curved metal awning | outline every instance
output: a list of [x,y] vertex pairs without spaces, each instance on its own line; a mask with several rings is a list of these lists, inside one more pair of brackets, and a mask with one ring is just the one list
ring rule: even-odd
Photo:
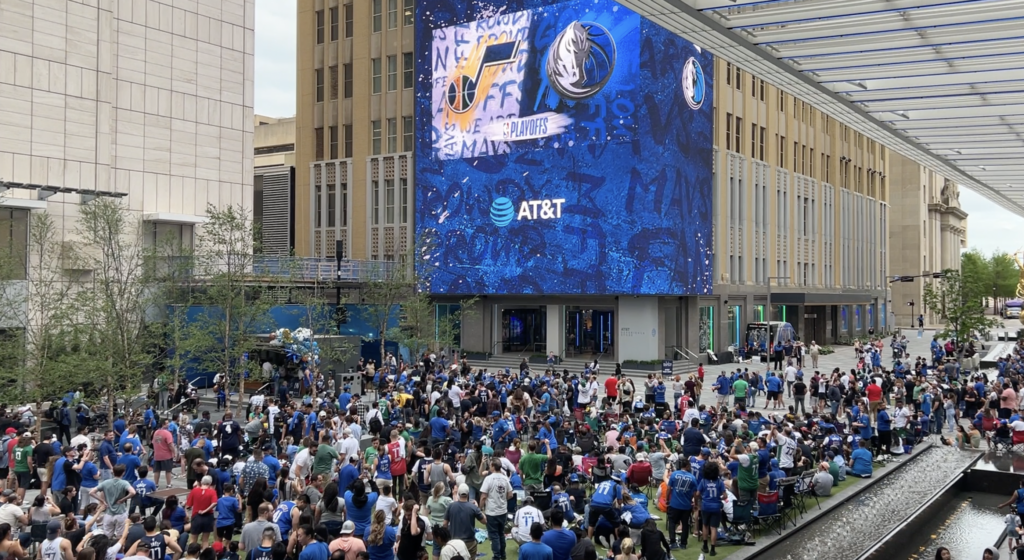
[[631,9],[808,102],[894,150],[983,195],[1024,217],[1024,0],[618,0]]

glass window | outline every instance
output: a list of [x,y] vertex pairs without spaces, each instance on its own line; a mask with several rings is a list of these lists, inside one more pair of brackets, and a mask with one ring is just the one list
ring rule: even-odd
[[336,185],[328,185],[327,190],[327,227],[332,228],[336,227],[336,213],[337,209],[336,192]]
[[382,28],[382,0],[372,0],[372,32],[375,33],[381,32]]
[[396,91],[398,86],[398,82],[397,55],[391,55],[387,57],[387,89],[389,92]]
[[765,305],[753,305],[753,320],[757,322],[765,322]]
[[862,315],[861,311],[863,306],[858,305],[854,307],[855,323],[855,327],[857,331],[862,331]]
[[330,39],[332,42],[339,40],[340,22],[339,7],[330,8]]
[[404,26],[409,26],[413,25],[415,13],[414,6],[415,3],[414,0],[403,0],[403,22]]
[[410,53],[403,53],[403,89],[410,89],[414,87],[414,78],[415,74],[413,53],[409,52]]
[[391,118],[387,120],[387,153],[393,153],[397,152],[397,119]]
[[315,158],[318,162],[324,159],[324,129],[321,127],[314,129],[315,139],[314,137],[315,145]]
[[412,152],[414,148],[414,124],[413,117],[403,117],[403,152]]
[[315,188],[315,228],[321,228],[322,226],[323,200],[322,201],[323,190],[322,186],[318,185]]
[[743,342],[742,337],[743,332],[742,327],[743,306],[735,305],[726,306],[728,331],[728,339],[729,343],[735,350],[739,350]]
[[371,151],[371,155],[379,155],[381,152],[381,123],[379,120],[371,121],[371,130],[372,134]]
[[329,67],[330,89],[330,99],[335,101],[338,97],[339,81],[338,70],[339,70],[337,65]]
[[350,125],[344,125],[344,157],[349,158],[353,157],[353,127]]
[[315,71],[316,89],[315,93],[316,97],[316,102],[320,103],[324,101],[324,69],[316,69]]
[[381,93],[381,58],[373,58],[371,61],[371,93],[376,94]]
[[338,150],[338,145],[339,141],[338,134],[338,126],[329,126],[330,141],[329,156],[332,161],[339,158]]
[[339,224],[343,228],[348,226],[347,206],[348,198],[348,187],[347,183],[342,183],[340,186],[340,197],[339,201],[341,216]]
[[352,38],[354,34],[354,9],[352,3],[344,5],[344,22],[345,38]]
[[393,179],[385,179],[385,224],[390,225],[395,224],[395,215],[396,201],[395,184]]
[[699,309],[699,353],[703,354],[714,349],[714,306],[701,306]]
[[400,224],[409,224],[409,203],[408,178],[400,178],[400,190],[399,194],[400,198]]
[[398,25],[398,0],[388,0],[388,29],[396,29]]
[[325,23],[324,18],[324,10],[316,10],[315,13],[316,37],[316,42],[318,45],[324,43],[324,27]]
[[848,317],[848,306],[841,306],[840,311],[841,318],[840,325],[841,332],[849,332]]
[[379,181],[371,181],[372,199],[372,206],[371,217],[372,225],[379,225],[380,221],[380,198]]
[[352,63],[343,64],[343,94],[346,99],[352,98],[353,94],[353,72]]

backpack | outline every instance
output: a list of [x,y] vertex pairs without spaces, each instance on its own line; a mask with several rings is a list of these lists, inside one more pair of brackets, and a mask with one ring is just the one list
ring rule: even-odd
[[375,416],[372,416],[368,424],[371,432],[379,434],[382,430],[383,426],[380,415],[379,414]]
[[8,443],[14,438],[8,436],[3,438],[0,442],[0,466],[5,467],[9,465]]
[[65,409],[61,407],[56,407],[58,408],[53,409],[52,416],[53,421],[58,425],[58,427],[62,424],[64,419]]

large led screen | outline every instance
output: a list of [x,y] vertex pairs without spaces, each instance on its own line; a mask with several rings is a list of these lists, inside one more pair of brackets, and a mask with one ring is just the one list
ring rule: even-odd
[[540,0],[435,0],[417,3],[416,196],[417,267],[425,289],[436,294],[595,294],[677,295],[710,293],[712,282],[711,194],[712,180],[712,55],[611,0],[573,0],[549,4]]

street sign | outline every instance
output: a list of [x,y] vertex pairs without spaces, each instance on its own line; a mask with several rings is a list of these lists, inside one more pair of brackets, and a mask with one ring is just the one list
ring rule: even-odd
[[671,376],[673,373],[673,360],[663,360],[662,365],[662,376]]

